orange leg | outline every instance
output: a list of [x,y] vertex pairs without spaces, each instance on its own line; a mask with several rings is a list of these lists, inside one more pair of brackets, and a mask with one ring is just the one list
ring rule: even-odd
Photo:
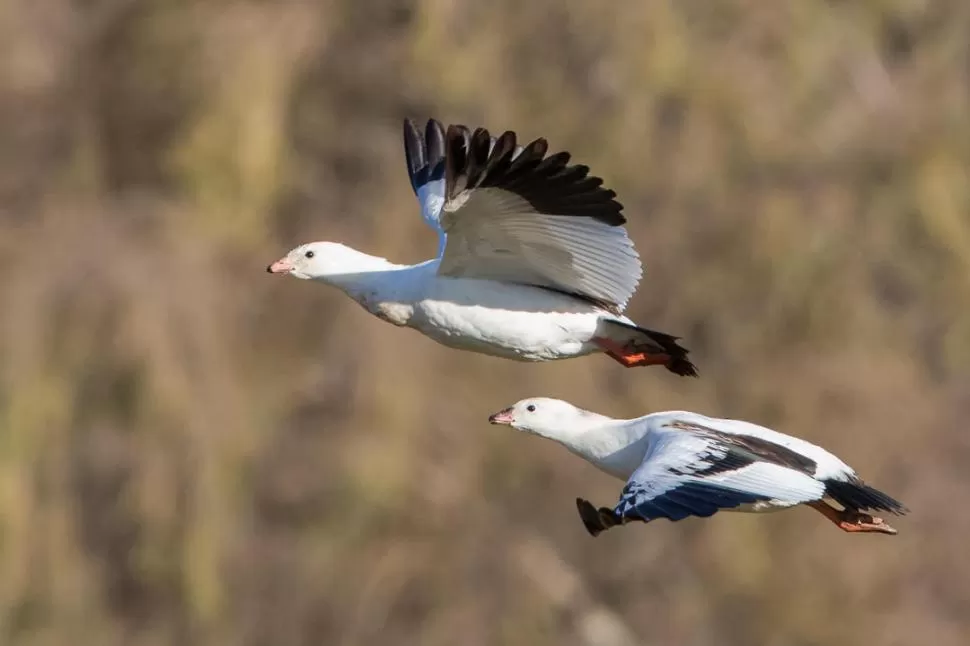
[[824,516],[845,532],[860,533],[874,532],[893,535],[897,534],[897,530],[888,525],[884,520],[861,512],[849,510],[838,510],[822,501],[816,501],[808,505],[818,511]]
[[642,350],[626,347],[609,339],[598,337],[594,337],[592,341],[602,348],[606,354],[618,362],[627,367],[637,367],[651,365],[666,365],[670,360],[670,356],[662,353],[654,354],[650,354]]

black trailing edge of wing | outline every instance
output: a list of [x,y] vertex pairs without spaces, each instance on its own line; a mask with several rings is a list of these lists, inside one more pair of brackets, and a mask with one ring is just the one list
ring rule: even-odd
[[695,482],[686,482],[663,493],[652,497],[646,496],[635,483],[627,484],[621,496],[621,502],[615,511],[618,517],[646,521],[662,518],[666,518],[672,521],[679,521],[691,516],[709,517],[721,510],[738,508],[742,505],[767,501],[770,497],[720,486],[717,483]]
[[499,188],[519,195],[540,213],[562,216],[586,216],[612,226],[622,226],[626,221],[614,191],[604,188],[602,178],[590,175],[586,165],[568,165],[571,157],[568,152],[558,152],[547,156],[548,145],[545,139],[539,138],[519,149],[515,132],[507,131],[493,139],[488,130],[479,127],[473,131],[462,125],[450,125],[445,132],[440,122],[430,119],[423,135],[411,120],[404,120],[404,144],[411,184],[415,191],[429,181],[445,177],[446,200],[456,199],[464,190],[480,188]]

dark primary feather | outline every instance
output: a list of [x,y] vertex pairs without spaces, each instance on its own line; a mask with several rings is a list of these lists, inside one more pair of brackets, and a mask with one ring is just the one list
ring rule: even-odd
[[425,133],[426,149],[426,154],[431,167],[437,169],[439,178],[443,176],[443,164],[445,153],[445,134],[442,125],[431,118],[427,124]]
[[548,144],[543,138],[527,144],[516,156],[517,140],[515,132],[507,131],[493,139],[486,128],[478,128],[473,132],[463,125],[451,125],[445,132],[439,122],[433,119],[427,123],[424,140],[416,127],[409,119],[404,122],[405,150],[411,182],[415,190],[431,179],[440,178],[442,171],[446,181],[446,200],[453,202],[466,190],[477,188],[499,188],[515,193],[525,200],[538,212],[552,215],[589,217],[613,226],[620,226],[626,222],[620,203],[615,200],[616,192],[602,187],[602,178],[589,175],[589,168],[584,165],[568,165],[570,153],[560,152],[547,156]]
[[415,178],[427,164],[424,142],[417,128],[410,119],[405,119],[403,123],[403,131],[405,151],[405,155],[408,168],[409,176],[413,189],[417,192],[418,184]]
[[[517,215],[528,217],[530,209],[548,216],[562,216],[562,235],[568,235],[570,228],[589,226],[588,222],[570,223],[570,216],[585,216],[607,226],[619,226],[625,223],[621,204],[614,199],[616,193],[602,187],[603,179],[589,175],[589,168],[582,165],[568,165],[570,153],[562,152],[546,156],[549,147],[544,139],[537,139],[524,146],[519,145],[514,131],[507,131],[493,138],[485,128],[478,128],[473,132],[463,125],[450,125],[446,132],[440,122],[430,119],[426,126],[423,140],[419,129],[408,119],[404,124],[404,144],[412,186],[417,193],[431,181],[442,180],[422,202],[422,215],[439,230],[440,252],[445,268],[448,260],[445,236],[462,219],[449,220],[448,214],[459,212],[468,199],[475,200],[474,190],[499,189],[520,198],[532,207]],[[554,279],[544,275],[537,268],[535,276],[523,283],[568,294],[587,301],[610,312],[619,313],[632,293],[619,295],[604,289],[591,293],[575,288],[560,276]],[[568,244],[562,249],[534,243],[529,249],[543,257],[559,255],[564,257],[571,252]],[[617,252],[637,256],[630,243],[620,244],[621,238],[616,238],[619,249],[600,249],[591,255]],[[432,195],[443,200],[440,210],[434,211],[438,202],[426,201]],[[639,262],[630,265],[630,271],[639,271]]]
[[442,178],[444,174],[445,138],[443,129],[440,123],[433,119],[429,120],[423,135],[409,118],[403,121],[403,131],[406,160],[412,187],[415,192],[427,182]]
[[767,462],[802,472],[814,477],[817,466],[815,461],[782,445],[757,437],[727,433],[699,424],[682,421],[673,421],[667,427],[687,431],[706,438],[713,442],[716,453],[707,454],[705,462],[707,465],[703,470],[690,472],[694,475],[704,476],[735,470],[757,462]]
[[595,537],[607,529],[622,524],[622,519],[618,517],[612,509],[605,507],[597,508],[588,501],[581,498],[576,498],[576,506],[582,521],[589,534]]

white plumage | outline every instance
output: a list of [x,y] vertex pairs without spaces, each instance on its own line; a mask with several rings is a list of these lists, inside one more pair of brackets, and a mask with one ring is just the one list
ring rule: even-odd
[[414,266],[401,266],[329,241],[299,245],[267,270],[336,285],[372,313],[394,324],[411,327],[450,347],[524,361],[547,361],[604,352],[625,366],[662,365],[680,376],[697,374],[676,337],[637,326],[622,314],[643,275],[640,259],[623,225],[622,205],[584,165],[568,165],[569,153],[548,154],[544,138],[520,147],[512,131],[495,138],[481,127],[473,133],[463,126],[450,126],[446,134],[441,124],[431,119],[423,134],[409,121],[404,122],[404,139],[408,170],[423,219],[439,233],[438,258]]
[[594,535],[617,524],[666,518],[676,521],[692,516],[707,517],[720,510],[756,512],[772,511],[802,504],[810,505],[846,531],[896,533],[887,523],[864,512],[872,510],[901,514],[907,511],[898,501],[864,483],[849,465],[819,446],[752,423],[715,418],[684,411],[660,412],[629,420],[617,420],[579,409],[564,401],[545,398],[526,399],[489,417],[491,423],[506,424],[556,441],[605,472],[627,482],[615,508],[597,508],[581,498],[576,502],[585,526]]
[[439,275],[474,278],[548,286],[582,294],[613,305],[622,311],[635,292],[642,273],[640,262],[632,243],[622,228],[605,226],[587,218],[569,219],[530,212],[525,202],[511,194],[505,193],[494,199],[485,199],[463,208],[462,213],[447,229],[448,240],[439,270]]

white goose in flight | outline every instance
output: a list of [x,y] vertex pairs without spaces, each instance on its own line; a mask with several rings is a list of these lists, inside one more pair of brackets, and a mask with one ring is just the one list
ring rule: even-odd
[[432,118],[422,134],[410,120],[404,121],[404,142],[409,175],[425,221],[438,232],[439,250],[437,258],[414,265],[399,265],[334,242],[316,242],[300,245],[266,269],[270,272],[323,282],[341,289],[371,313],[394,325],[410,327],[447,346],[520,361],[550,361],[603,352],[626,367],[661,365],[678,375],[696,376],[696,369],[674,336],[640,327],[622,314],[642,275],[640,259],[623,225],[626,221],[614,194],[583,165],[568,165],[569,153],[548,154],[545,138],[520,146],[511,130],[494,139],[486,129],[452,125],[446,130]]
[[564,400],[531,397],[490,416],[490,423],[508,425],[558,442],[603,471],[627,482],[615,507],[596,507],[580,497],[575,501],[586,530],[594,536],[607,529],[634,521],[648,522],[663,517],[675,522],[691,516],[708,517],[719,511],[768,512],[805,504],[813,508],[845,532],[898,533],[883,520],[865,512],[882,511],[903,516],[907,508],[890,496],[862,482],[853,469],[831,453],[808,442],[749,422],[712,418],[684,411],[660,412],[629,420],[618,420],[577,408]]

